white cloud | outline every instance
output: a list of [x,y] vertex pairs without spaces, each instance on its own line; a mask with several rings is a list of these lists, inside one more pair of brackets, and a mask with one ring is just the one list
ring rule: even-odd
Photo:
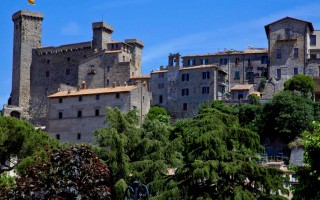
[[63,35],[72,36],[79,35],[80,33],[80,27],[77,23],[73,22],[71,22],[67,23],[63,28],[62,26],[61,32]]

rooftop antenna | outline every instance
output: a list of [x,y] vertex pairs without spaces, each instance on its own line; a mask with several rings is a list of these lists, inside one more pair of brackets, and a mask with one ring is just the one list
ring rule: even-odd
[[102,23],[104,19],[103,13],[102,14]]

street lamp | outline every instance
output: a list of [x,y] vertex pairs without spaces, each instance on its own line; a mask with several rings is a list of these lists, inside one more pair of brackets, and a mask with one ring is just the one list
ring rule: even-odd
[[136,200],[140,199],[149,200],[149,192],[147,186],[143,184],[139,185],[139,182],[136,180],[134,180],[133,183],[133,187],[129,186],[127,188],[125,192],[125,200]]

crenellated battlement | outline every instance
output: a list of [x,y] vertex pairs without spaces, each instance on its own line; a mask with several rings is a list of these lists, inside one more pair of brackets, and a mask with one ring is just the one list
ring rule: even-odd
[[15,21],[23,17],[31,19],[33,18],[39,20],[41,20],[42,21],[44,17],[43,13],[35,12],[28,11],[24,10],[21,10],[13,14],[12,19],[14,21]]
[[70,52],[79,51],[87,49],[91,49],[91,42],[81,42],[83,43],[78,43],[63,45],[55,47],[54,46],[46,47],[37,48],[36,50],[38,55],[56,54],[61,53],[66,53]]

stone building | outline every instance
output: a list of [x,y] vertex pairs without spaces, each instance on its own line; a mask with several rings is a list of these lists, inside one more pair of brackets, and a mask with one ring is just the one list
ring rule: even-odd
[[81,89],[70,89],[66,91],[58,92],[49,96],[49,107],[47,132],[52,136],[64,142],[93,142],[93,131],[99,128],[107,127],[109,125],[105,123],[105,107],[107,106],[112,108],[117,107],[123,112],[127,112],[134,109],[137,109],[141,122],[149,110],[150,106],[150,101],[151,95],[148,86],[146,82],[139,82],[133,85],[116,86],[114,83],[112,86],[100,88],[87,89],[83,85]]
[[144,44],[140,40],[134,39],[127,39],[123,42],[112,40],[113,27],[103,22],[96,22],[92,24],[92,40],[84,42],[72,44],[67,44],[55,47],[51,46],[47,47],[42,47],[42,21],[44,17],[42,13],[27,11],[19,11],[11,16],[14,23],[14,36],[12,88],[11,96],[9,100],[9,105],[5,107],[5,114],[10,115],[22,116],[37,124],[47,124],[48,100],[47,96],[57,92],[61,84],[65,84],[74,87],[80,85],[82,81],[86,81],[88,88],[99,88],[106,87],[114,83],[118,85],[126,82],[130,82],[130,76],[141,76],[142,51]]
[[227,85],[225,81],[227,73],[222,67],[219,68],[211,64],[203,64],[181,67],[179,62],[180,58],[180,54],[170,54],[168,66],[159,70],[151,72],[150,86],[152,93],[152,105],[157,105],[166,108],[172,118],[183,118],[192,116],[196,114],[203,103],[219,98],[221,99],[223,95],[222,92]]
[[268,40],[268,53],[270,65],[269,72],[269,79],[265,89],[265,95],[269,97],[283,89],[284,82],[296,74],[301,74],[308,75],[314,78],[320,77],[320,31],[314,30],[313,23],[289,17],[286,17],[269,24],[265,26],[265,29]]
[[[223,100],[239,100],[239,95],[231,95],[231,88],[237,86],[244,87],[248,84],[252,86],[248,91],[252,92],[259,89],[258,86],[262,78],[267,78],[268,66],[268,58],[267,49],[251,47],[243,51],[229,50],[210,54],[190,55],[182,57],[182,66],[180,66],[180,54],[170,54],[167,68],[161,67],[159,70],[151,72],[151,81],[150,85],[152,93],[152,105],[158,105],[167,109],[170,115],[174,118],[179,118],[190,117],[197,113],[199,108],[203,103],[218,99]],[[242,97],[246,100],[248,96],[246,92]]]

